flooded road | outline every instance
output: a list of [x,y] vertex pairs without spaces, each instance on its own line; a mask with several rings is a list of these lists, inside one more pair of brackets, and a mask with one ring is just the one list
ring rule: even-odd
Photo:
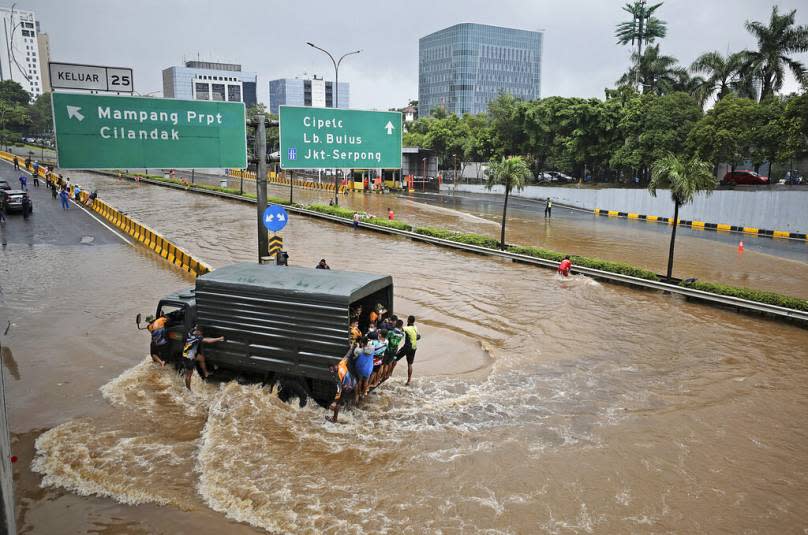
[[[597,216],[583,211],[566,209],[556,205],[549,220],[543,217],[544,204],[534,200],[510,197],[506,240],[511,243],[538,246],[561,252],[629,263],[663,274],[667,266],[670,230],[668,225]],[[801,240],[788,240],[678,227],[673,275],[685,279],[694,277],[701,280],[776,292],[808,299],[808,242]],[[341,203],[350,208],[385,217],[388,207],[394,210],[397,218],[418,226],[431,225],[478,233],[499,238],[503,195],[495,195],[445,192],[441,194],[415,192],[409,196],[356,194],[341,198]],[[293,195],[294,200],[301,203],[328,202],[334,195],[329,192],[296,188]],[[270,185],[270,194],[283,199],[289,199],[289,187]],[[254,192],[254,182],[244,181],[244,191]],[[239,179],[229,179],[229,187],[240,188]],[[738,243],[741,239],[746,247],[742,255],[738,253]],[[218,183],[213,177],[203,177],[210,183]]]
[[[326,423],[323,409],[284,404],[254,386],[194,384],[193,394],[183,391],[178,377],[143,360],[147,342],[131,323],[135,313],[150,311],[161,295],[191,282],[141,250],[112,245],[90,250],[9,244],[1,253],[3,310],[17,319],[8,340],[21,380],[12,382],[11,421],[21,447],[28,443],[35,473],[20,474],[20,523],[25,533],[50,533],[59,525],[107,533],[239,533],[254,532],[290,533],[452,533],[461,532],[532,533],[681,533],[802,532],[808,528],[808,420],[808,330],[686,302],[676,297],[600,284],[580,276],[560,282],[552,272],[293,216],[283,234],[294,265],[313,265],[324,256],[333,268],[393,274],[398,315],[414,313],[425,329],[445,329],[481,344],[493,360],[482,369],[449,362],[441,372],[425,375],[416,358],[414,386],[407,388],[399,377],[377,391],[364,409],[347,411],[341,424]],[[215,266],[255,258],[254,206],[178,191],[95,176],[77,177],[82,185],[96,183],[103,198]],[[433,208],[414,206],[413,216],[442,219]],[[467,225],[467,215],[456,214],[447,225]],[[441,339],[424,335],[422,348]],[[20,289],[7,281],[28,280]]]

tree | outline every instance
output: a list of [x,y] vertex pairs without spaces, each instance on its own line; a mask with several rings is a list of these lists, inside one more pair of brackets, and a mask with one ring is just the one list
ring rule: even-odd
[[490,190],[496,185],[503,185],[505,188],[505,194],[501,227],[500,249],[505,250],[505,232],[507,209],[510,192],[514,189],[521,190],[531,175],[530,169],[521,156],[512,156],[508,157],[504,157],[499,161],[491,161],[487,172],[488,178],[486,184],[486,188]]
[[705,101],[715,95],[717,100],[720,100],[733,92],[739,92],[741,85],[740,71],[743,65],[744,54],[736,53],[723,56],[717,51],[703,53],[694,61],[690,67],[691,72],[705,74],[702,85],[702,95]]
[[502,93],[488,104],[488,113],[494,133],[498,141],[498,146],[501,150],[500,155],[511,154],[523,154],[525,142],[527,138],[524,126],[525,102],[507,93]]
[[678,65],[678,60],[671,56],[660,55],[659,45],[648,47],[642,55],[633,54],[634,64],[616,83],[621,86],[634,86],[638,80],[643,93],[651,93],[662,94],[672,91],[682,76],[687,71]]
[[29,93],[17,82],[12,80],[4,80],[0,82],[0,101],[26,106],[30,103],[31,97]]
[[715,169],[721,162],[727,162],[734,168],[735,164],[750,155],[755,139],[755,128],[757,124],[758,105],[754,100],[729,95],[716,103],[714,107],[708,111],[702,119],[698,121],[688,134],[686,145],[691,153],[703,159],[707,159],[715,164]]
[[[620,45],[630,44],[633,46],[636,40],[637,51],[631,55],[635,68],[639,66],[639,59],[643,57],[643,44],[651,44],[658,38],[664,38],[667,30],[665,22],[653,16],[654,12],[661,7],[663,3],[647,6],[645,0],[637,0],[632,3],[626,4],[622,9],[632,15],[632,21],[618,24],[615,35]],[[639,84],[639,68],[634,73],[633,84]]]
[[669,188],[674,205],[674,212],[666,277],[670,281],[672,272],[676,231],[678,224],[678,214],[680,206],[690,203],[698,193],[703,192],[709,194],[715,188],[716,182],[709,163],[694,157],[688,160],[681,158],[673,153],[669,153],[653,163],[652,170],[652,176],[648,186],[648,191],[655,198],[658,189]]
[[661,7],[663,3],[656,4],[651,6],[646,6],[644,1],[639,0],[625,5],[622,9],[632,15],[632,21],[618,24],[615,35],[619,44],[624,45],[629,43],[633,46],[636,40],[637,46],[637,55],[642,57],[642,43],[649,44],[653,43],[656,38],[663,38],[666,34],[666,23],[663,21],[653,16],[654,12]]
[[31,124],[30,128],[33,133],[37,135],[41,135],[47,133],[51,133],[53,128],[51,100],[51,93],[44,93],[36,98],[30,109]]
[[744,63],[742,69],[744,77],[760,80],[762,85],[760,99],[764,100],[782,89],[786,70],[790,70],[799,83],[805,83],[807,75],[805,65],[793,59],[789,55],[808,52],[808,26],[795,26],[796,9],[785,15],[779,15],[778,7],[774,5],[768,25],[755,21],[747,21],[745,25],[747,30],[756,38],[759,50],[743,52]]

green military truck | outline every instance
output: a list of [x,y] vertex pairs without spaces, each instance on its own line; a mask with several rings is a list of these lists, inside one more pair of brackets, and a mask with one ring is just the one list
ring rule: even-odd
[[155,313],[168,315],[167,336],[170,345],[167,354],[169,361],[179,362],[186,333],[197,323],[207,337],[224,337],[225,341],[203,347],[207,365],[214,379],[237,378],[281,385],[281,395],[297,394],[303,404],[309,396],[324,406],[333,401],[336,391],[336,375],[328,369],[346,355],[350,345],[348,330],[351,311],[359,304],[367,314],[378,302],[393,314],[393,283],[391,277],[364,273],[245,263],[220,268],[197,278],[195,288],[174,293],[160,300]]

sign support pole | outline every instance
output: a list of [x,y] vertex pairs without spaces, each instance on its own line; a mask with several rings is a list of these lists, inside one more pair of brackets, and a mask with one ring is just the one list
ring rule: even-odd
[[267,185],[266,138],[266,124],[264,115],[256,115],[257,124],[256,129],[254,153],[257,160],[256,181],[256,198],[258,241],[258,259],[260,264],[263,258],[269,256],[269,239],[267,229],[264,225],[263,220],[263,214],[267,206]]

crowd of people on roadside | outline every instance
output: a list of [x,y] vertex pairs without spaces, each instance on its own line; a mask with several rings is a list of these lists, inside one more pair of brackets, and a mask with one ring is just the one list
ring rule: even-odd
[[354,402],[358,404],[367,396],[370,390],[390,378],[397,364],[401,359],[406,358],[408,366],[406,386],[411,384],[414,363],[418,341],[421,337],[415,324],[415,316],[409,315],[406,324],[395,315],[389,315],[383,304],[379,303],[364,315],[362,305],[357,305],[351,311],[349,333],[351,344],[349,351],[337,365],[331,367],[332,371],[337,373],[338,381],[337,395],[331,407],[333,414],[331,421],[336,422],[340,408],[352,392]]

